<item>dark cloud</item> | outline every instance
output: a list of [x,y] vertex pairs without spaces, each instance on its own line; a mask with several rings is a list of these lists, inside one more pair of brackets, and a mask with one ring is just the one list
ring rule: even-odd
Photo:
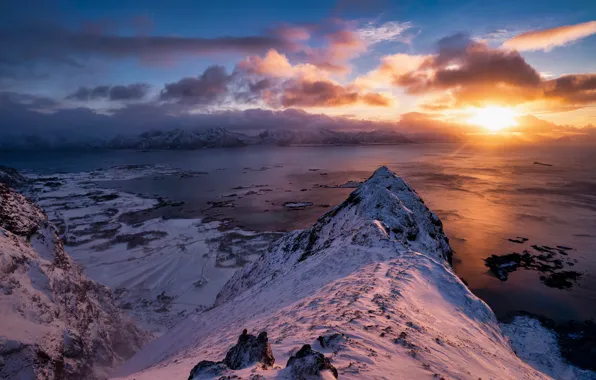
[[[217,127],[250,133],[257,133],[266,129],[325,129],[351,131],[394,130],[415,141],[464,141],[470,138],[471,126],[455,124],[432,119],[429,115],[418,113],[404,114],[400,120],[392,121],[375,121],[308,113],[298,109],[272,110],[256,109],[223,111],[207,113],[190,113],[185,105],[173,102],[160,102],[126,103],[123,107],[98,113],[89,108],[81,108],[59,109],[57,104],[50,99],[29,95],[0,92],[0,148],[10,145],[10,141],[23,142],[23,135],[36,141],[49,140],[64,145],[64,140],[72,141],[72,146],[81,147],[80,143],[89,137],[110,138],[118,134],[132,135],[151,130],[169,130],[177,128],[190,129]],[[538,131],[527,130],[528,133],[542,132],[549,128],[581,138],[581,143],[596,142],[596,127],[585,127],[580,131],[576,128],[552,125],[542,123]],[[535,123],[541,122],[536,118]]]
[[239,66],[229,75],[223,66],[211,66],[198,76],[185,78],[173,83],[166,84],[160,95],[160,100],[189,105],[220,105],[227,102],[233,103],[254,104],[261,103],[273,108],[312,107],[336,107],[350,105],[359,103],[374,106],[389,106],[392,100],[381,94],[364,92],[352,86],[345,86],[326,80],[311,80],[298,76],[288,79],[275,77],[273,73],[257,73],[250,68]]
[[0,28],[0,61],[17,65],[34,61],[43,61],[74,66],[82,65],[81,61],[88,57],[119,58],[136,58],[145,63],[154,63],[167,62],[183,56],[198,56],[217,53],[261,54],[272,48],[288,50],[293,44],[278,36],[226,36],[211,38],[168,36],[135,36],[108,34],[103,27],[88,26],[80,30],[73,30],[54,25],[36,24],[25,27]]
[[545,96],[548,98],[555,98],[561,100],[566,103],[576,103],[583,104],[596,102],[596,74],[579,74],[575,75],[567,75],[551,80],[544,82],[544,88]]
[[419,94],[439,90],[451,90],[458,103],[495,102],[499,103],[533,99],[540,95],[542,81],[538,72],[524,60],[518,52],[500,49],[493,49],[483,43],[472,40],[464,34],[458,34],[441,39],[438,44],[438,54],[426,59],[417,70],[395,77],[395,84],[404,87],[410,94]]
[[136,84],[111,86],[103,85],[92,88],[81,86],[74,92],[66,97],[70,100],[85,101],[103,99],[114,101],[122,101],[141,100],[146,96],[150,88],[149,84],[141,83],[134,83]]
[[161,100],[171,101],[172,100],[181,103],[203,105],[220,103],[224,100],[230,91],[228,87],[232,81],[233,76],[228,74],[223,66],[211,66],[204,71],[199,77],[187,77],[173,83],[166,84],[160,95]]

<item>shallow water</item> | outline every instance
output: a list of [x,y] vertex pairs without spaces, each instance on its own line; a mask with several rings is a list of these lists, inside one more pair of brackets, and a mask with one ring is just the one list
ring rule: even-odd
[[[353,188],[321,188],[317,185],[339,185],[349,180],[364,181],[379,165],[386,165],[407,180],[441,218],[455,252],[454,266],[458,275],[466,280],[473,292],[483,298],[500,317],[512,311],[523,310],[541,314],[557,320],[596,318],[596,152],[588,148],[550,147],[499,148],[469,147],[450,144],[426,145],[347,147],[258,147],[185,151],[138,152],[133,151],[70,153],[0,154],[0,164],[44,173],[82,171],[125,164],[165,164],[187,170],[204,171],[209,173],[187,178],[171,176],[108,182],[106,186],[151,196],[161,196],[186,203],[166,216],[171,217],[207,216],[233,219],[236,224],[253,230],[288,230],[307,227],[330,207],[343,201]],[[521,269],[509,275],[509,281],[501,282],[487,271],[483,259],[492,254],[519,252],[533,244],[574,247],[566,259],[578,261],[570,269],[584,273],[579,283],[570,290],[549,288],[539,281],[539,273]],[[297,211],[283,207],[284,202],[310,202],[314,205]],[[213,207],[210,201],[230,201],[235,207]],[[524,236],[530,240],[522,246],[506,239]],[[535,165],[535,160],[554,166]]]

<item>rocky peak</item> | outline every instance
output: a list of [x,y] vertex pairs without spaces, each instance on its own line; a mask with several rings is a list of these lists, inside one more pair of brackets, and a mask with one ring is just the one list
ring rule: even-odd
[[[447,265],[451,263],[452,251],[443,230],[441,221],[424,203],[420,196],[401,178],[384,166],[376,170],[370,178],[359,186],[346,200],[319,218],[311,228],[290,233],[280,240],[272,251],[235,274],[218,295],[217,304],[224,302],[257,283],[288,271],[313,257],[329,252],[328,248],[335,247],[340,252],[349,247],[366,249],[377,248],[381,252],[394,256],[404,252],[419,252]],[[347,260],[343,264],[353,267],[378,260],[367,255]],[[340,258],[320,258],[316,259],[326,265]]]

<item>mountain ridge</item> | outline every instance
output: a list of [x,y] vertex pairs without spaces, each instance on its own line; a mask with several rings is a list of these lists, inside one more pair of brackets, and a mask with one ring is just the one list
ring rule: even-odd
[[92,137],[84,138],[80,136],[54,136],[45,138],[41,135],[14,135],[0,138],[0,150],[63,149],[136,149],[140,150],[163,149],[195,149],[265,145],[283,146],[296,145],[359,145],[382,144],[401,144],[414,142],[402,134],[389,130],[379,130],[364,132],[338,131],[327,129],[306,129],[298,131],[289,129],[267,130],[255,135],[236,132],[223,128],[190,129],[152,130],[135,135],[127,134],[121,134],[111,137]]
[[123,378],[139,380],[184,377],[194,368],[191,379],[216,378],[220,376],[238,376],[242,378],[292,378],[288,368],[253,365],[238,369],[216,367],[216,373],[200,373],[195,366],[199,361],[214,361],[221,358],[243,330],[253,333],[266,332],[277,363],[284,363],[294,355],[312,349],[324,354],[341,378],[449,378],[549,379],[516,356],[502,332],[494,314],[486,304],[471,293],[449,266],[452,252],[439,219],[429,210],[415,191],[386,167],[381,167],[343,202],[324,215],[310,228],[290,233],[271,246],[268,252],[236,273],[221,290],[213,307],[191,317],[142,349],[115,373]]

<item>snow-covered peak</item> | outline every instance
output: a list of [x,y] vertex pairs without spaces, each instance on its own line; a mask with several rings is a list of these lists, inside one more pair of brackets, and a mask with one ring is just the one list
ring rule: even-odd
[[310,344],[318,359],[322,353],[341,379],[401,379],[424,378],[491,379],[540,379],[549,378],[518,358],[501,332],[495,316],[488,306],[472,294],[456,276],[448,263],[451,251],[440,222],[411,187],[387,168],[382,167],[349,196],[347,200],[324,215],[309,229],[291,232],[271,246],[261,258],[236,273],[220,292],[214,307],[192,316],[144,348],[118,370],[117,375],[136,380],[186,377],[201,361],[218,362],[236,342],[244,328],[252,335],[266,331],[276,366],[264,367],[257,364],[242,369],[218,368],[217,374],[192,374],[191,379],[224,377],[292,379],[291,357],[298,357],[301,349]]
[[[451,260],[452,251],[445,236],[440,219],[428,209],[418,194],[402,179],[384,166],[375,171],[373,175],[359,187],[342,203],[325,214],[309,229],[290,233],[277,244],[278,248],[238,272],[224,287],[218,296],[217,303],[222,303],[239,294],[247,288],[269,277],[293,270],[293,267],[313,256],[319,256],[326,254],[341,255],[346,251],[341,247],[347,245],[373,249],[383,256],[397,256],[400,252],[411,251],[420,252],[447,265]],[[341,269],[347,269],[348,274],[352,267],[379,260],[367,254],[360,257],[334,257],[323,265],[338,260],[344,264],[329,269],[329,273],[337,272],[342,273]],[[337,249],[331,253],[327,248]],[[316,261],[324,259],[320,257]]]

